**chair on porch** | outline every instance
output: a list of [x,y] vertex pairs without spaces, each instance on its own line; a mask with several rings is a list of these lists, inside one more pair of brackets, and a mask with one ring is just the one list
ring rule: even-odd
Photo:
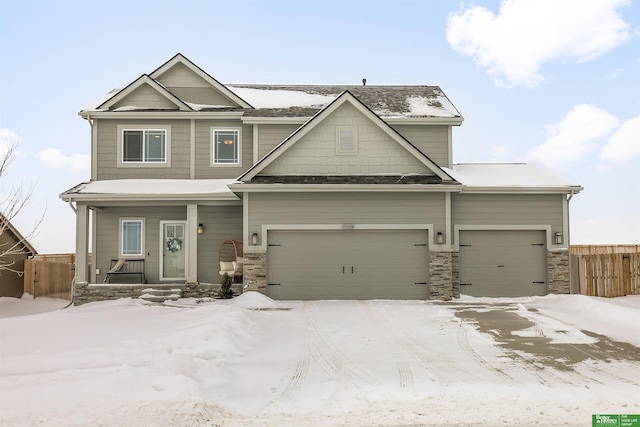
[[243,242],[236,240],[226,240],[221,243],[219,254],[219,259],[220,269],[219,273],[222,277],[226,273],[231,277],[234,283],[241,283],[243,274]]

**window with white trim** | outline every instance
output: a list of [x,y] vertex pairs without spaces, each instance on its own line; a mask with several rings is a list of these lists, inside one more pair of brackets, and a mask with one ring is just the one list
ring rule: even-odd
[[167,131],[164,129],[122,129],[122,156],[121,161],[124,163],[162,163],[166,162],[167,142]]
[[134,124],[118,124],[117,129],[117,162],[116,167],[121,168],[171,168],[171,125],[154,123],[136,123]]
[[120,257],[144,257],[144,220],[142,219],[124,218],[120,220]]
[[336,126],[336,153],[339,155],[353,155],[357,154],[358,148],[358,141],[357,128],[354,126]]
[[241,152],[241,136],[240,129],[230,129],[212,128],[212,165],[239,165],[241,162],[240,156]]

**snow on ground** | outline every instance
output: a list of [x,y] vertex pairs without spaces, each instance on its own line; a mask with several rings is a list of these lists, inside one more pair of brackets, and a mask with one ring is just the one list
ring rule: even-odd
[[31,294],[26,293],[20,298],[0,297],[0,318],[20,316],[43,313],[63,308],[69,304],[69,300],[58,299],[43,297],[34,298]]
[[[0,320],[0,423],[4,426],[185,426],[389,426],[444,425],[467,426],[591,425],[591,414],[640,414],[640,300],[639,296],[610,299],[579,296],[556,296],[494,299],[465,297],[449,302],[423,301],[275,301],[252,291],[229,301],[185,300],[170,306],[151,306],[132,299],[92,303],[76,307]],[[1,298],[0,311],[17,315],[26,301]]]

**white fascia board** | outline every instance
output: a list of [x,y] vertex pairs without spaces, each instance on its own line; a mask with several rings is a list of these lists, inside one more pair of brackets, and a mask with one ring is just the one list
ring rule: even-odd
[[311,117],[253,117],[255,116],[247,117],[243,116],[242,120],[244,124],[294,124],[301,125],[307,122]]
[[239,201],[238,196],[232,193],[222,195],[218,193],[212,193],[208,194],[204,193],[196,194],[164,194],[160,195],[156,194],[109,194],[81,193],[79,194],[61,194],[59,197],[63,200],[69,202],[119,202],[117,201],[128,202],[134,201],[143,202],[148,201],[161,202],[184,201],[196,201],[200,200],[207,201]]
[[231,190],[238,193],[247,192],[458,192],[462,191],[462,186],[454,185],[426,184],[364,184],[257,184],[233,183],[228,185]]
[[241,119],[244,113],[243,111],[233,111],[217,112],[213,111],[201,112],[192,111],[186,112],[177,112],[149,111],[139,112],[133,111],[123,112],[101,111],[82,111],[77,114],[84,119],[102,118],[115,119]]
[[585,188],[578,186],[566,186],[562,187],[556,186],[533,186],[529,187],[509,186],[496,186],[486,187],[465,185],[462,192],[467,193],[510,193],[517,194],[515,193],[542,194],[556,193],[571,194],[577,194]]
[[390,125],[399,124],[429,125],[444,125],[459,126],[463,123],[464,119],[461,117],[452,118],[432,117],[424,117],[420,118],[414,117],[388,117],[380,116],[380,118]]
[[98,106],[98,108],[105,106],[108,108],[118,102],[144,84],[147,84],[156,90],[161,95],[178,107],[182,111],[193,111],[193,109],[180,99],[169,91],[169,90],[147,75],[142,75],[135,81]]

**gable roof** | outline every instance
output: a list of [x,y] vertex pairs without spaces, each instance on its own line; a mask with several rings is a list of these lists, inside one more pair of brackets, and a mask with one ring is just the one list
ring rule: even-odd
[[273,149],[258,162],[238,178],[238,181],[250,180],[257,175],[271,164],[288,149],[307,134],[325,118],[339,108],[343,104],[348,103],[352,105],[376,125],[385,133],[409,152],[420,162],[433,172],[443,181],[456,182],[453,178],[439,166],[390,126],[350,92],[346,90],[332,102],[317,113],[303,125]]
[[243,108],[251,109],[254,107],[239,96],[195,64],[180,53],[175,55],[175,56],[152,72],[149,76],[153,79],[157,79],[164,73],[179,63],[181,63],[207,82],[218,91]]
[[245,117],[310,117],[332,102],[345,91],[349,92],[370,109],[377,115],[384,118],[433,118],[462,120],[462,116],[444,93],[440,87],[419,85],[415,86],[385,86],[339,85],[324,86],[308,85],[241,85],[233,84],[228,87],[242,96],[254,106],[254,110],[245,112]]
[[145,84],[156,90],[158,94],[164,97],[175,105],[178,110],[185,111],[192,111],[192,108],[179,98],[173,94],[167,89],[149,76],[145,74],[141,76],[125,88],[116,93],[106,101],[96,107],[97,110],[104,109],[108,110],[114,105],[132,93],[137,89]]
[[38,253],[36,250],[29,242],[12,224],[6,216],[0,212],[0,232],[4,230],[9,230],[20,243],[22,245],[33,255],[35,255]]

